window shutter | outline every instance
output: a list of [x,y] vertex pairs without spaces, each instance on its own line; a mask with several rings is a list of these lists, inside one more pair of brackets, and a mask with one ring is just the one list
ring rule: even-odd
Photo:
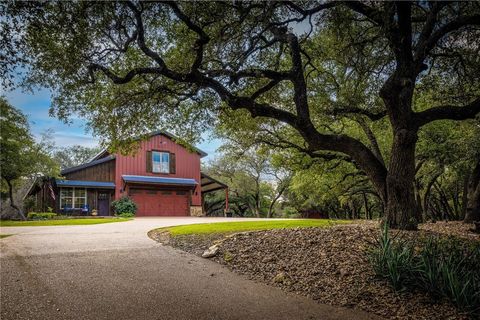
[[174,153],[170,153],[169,157],[170,173],[171,174],[175,174],[176,172],[176,158]]
[[152,171],[152,151],[147,151],[146,154],[146,172],[151,173]]

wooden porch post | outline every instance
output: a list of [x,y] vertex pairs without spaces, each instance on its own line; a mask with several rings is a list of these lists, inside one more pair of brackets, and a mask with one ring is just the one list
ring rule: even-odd
[[225,213],[224,215],[226,216],[229,209],[229,191],[228,187],[226,188],[225,189]]

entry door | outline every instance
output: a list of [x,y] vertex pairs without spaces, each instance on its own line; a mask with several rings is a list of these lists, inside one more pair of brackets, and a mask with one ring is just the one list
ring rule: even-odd
[[98,194],[98,215],[103,216],[107,216],[109,215],[110,199],[110,193],[100,192]]

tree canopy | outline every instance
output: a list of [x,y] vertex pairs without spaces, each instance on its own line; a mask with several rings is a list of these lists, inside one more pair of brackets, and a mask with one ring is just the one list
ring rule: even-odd
[[[207,126],[220,125],[220,120],[230,118],[241,130],[256,128],[256,138],[274,146],[296,150],[312,158],[335,159],[348,162],[368,178],[382,204],[389,226],[415,229],[419,219],[414,190],[417,142],[422,128],[435,121],[474,119],[480,110],[480,29],[480,5],[475,2],[343,2],[306,1],[302,2],[82,2],[2,3],[2,33],[11,35],[2,37],[2,72],[5,79],[21,66],[27,67],[24,86],[39,84],[55,89],[52,113],[65,120],[73,111],[87,118],[94,133],[110,141],[115,148],[125,139],[158,127],[177,129],[193,142]],[[383,136],[376,138],[374,128],[380,128]]]
[[0,162],[2,191],[7,190],[11,207],[24,219],[23,214],[14,201],[14,188],[16,184],[22,183],[22,179],[32,178],[43,175],[54,176],[58,175],[58,167],[56,164],[44,150],[40,144],[36,143],[31,134],[28,122],[26,116],[19,110],[9,104],[4,97],[0,97]]

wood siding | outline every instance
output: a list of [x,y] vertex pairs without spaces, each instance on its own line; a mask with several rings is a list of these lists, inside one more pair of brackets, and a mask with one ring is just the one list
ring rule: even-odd
[[79,180],[94,181],[111,182],[115,182],[115,158],[110,161],[105,162],[94,166],[83,169],[69,173],[64,175],[67,180]]
[[[146,141],[142,141],[135,155],[124,156],[120,154],[116,154],[115,167],[116,177],[115,182],[116,186],[115,199],[127,194],[120,191],[125,187],[122,179],[122,175],[132,175],[155,176],[159,176],[177,178],[187,178],[194,179],[199,183],[192,194],[191,205],[196,206],[201,205],[200,168],[200,154],[190,151],[176,143],[166,136],[160,135],[156,135]],[[147,154],[153,150],[159,150],[174,153],[175,167],[175,173],[155,173],[149,172],[147,165]]]

